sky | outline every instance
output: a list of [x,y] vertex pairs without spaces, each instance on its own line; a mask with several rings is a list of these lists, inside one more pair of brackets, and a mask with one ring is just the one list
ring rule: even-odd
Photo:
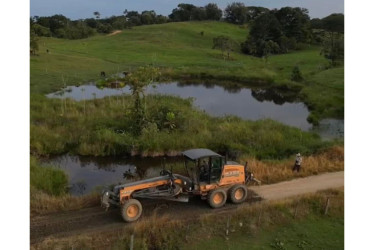
[[30,16],[50,16],[56,14],[61,14],[73,20],[93,17],[93,12],[98,11],[100,12],[102,18],[114,15],[121,15],[125,9],[138,11],[140,12],[144,10],[154,10],[158,14],[169,15],[172,11],[180,3],[188,3],[193,4],[196,6],[204,6],[210,2],[215,3],[222,9],[226,7],[228,3],[235,2],[242,2],[247,6],[263,6],[271,9],[284,7],[286,6],[307,8],[311,18],[321,18],[327,16],[332,13],[344,13],[344,0],[232,0],[234,1],[228,0],[30,0]]

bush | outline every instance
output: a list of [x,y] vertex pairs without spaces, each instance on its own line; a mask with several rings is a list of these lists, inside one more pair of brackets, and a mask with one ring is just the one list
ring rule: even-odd
[[303,79],[301,72],[298,66],[295,66],[293,69],[292,73],[291,78],[292,81],[301,82]]

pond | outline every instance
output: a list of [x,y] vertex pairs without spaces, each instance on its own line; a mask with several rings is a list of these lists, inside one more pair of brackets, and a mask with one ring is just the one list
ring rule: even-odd
[[[183,84],[176,81],[171,83],[160,83],[154,86],[150,86],[146,91],[147,94],[162,94],[173,95],[185,98],[193,98],[195,106],[214,116],[235,115],[244,119],[255,120],[269,118],[291,126],[297,127],[305,131],[311,130],[313,127],[307,120],[309,113],[308,108],[301,102],[297,101],[297,97],[284,94],[270,89],[250,88],[226,88],[217,85],[199,84]],[[93,84],[68,87],[60,91],[46,95],[50,98],[70,98],[79,101],[85,99],[89,99],[100,98],[131,93],[129,86],[122,88],[98,88]]]
[[[130,158],[116,157],[91,157],[67,155],[62,155],[43,160],[41,164],[55,167],[64,170],[64,172],[68,174],[69,180],[69,192],[73,195],[82,195],[87,194],[97,189],[101,190],[105,186],[122,183],[136,179],[143,178],[147,178],[159,176],[160,171],[163,169],[163,165],[167,169],[178,164],[180,168],[183,162],[181,157],[172,157],[140,158],[134,157]],[[124,173],[126,173],[126,178],[124,178]]]

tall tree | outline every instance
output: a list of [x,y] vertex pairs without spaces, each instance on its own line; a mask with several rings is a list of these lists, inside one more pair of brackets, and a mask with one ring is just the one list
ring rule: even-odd
[[[256,18],[250,30],[249,36],[245,42],[241,46],[243,52],[257,56],[267,56],[268,54],[272,54],[279,53],[279,45],[281,41],[282,33],[281,27],[278,21],[273,12],[267,12]],[[274,45],[275,42],[278,46]]]
[[248,6],[247,9],[247,18],[245,18],[249,21],[253,21],[254,20],[261,15],[269,11],[269,9],[262,7],[252,6]]
[[222,16],[222,10],[219,8],[218,8],[217,4],[213,3],[210,3],[205,6],[206,14],[206,18],[209,20],[220,20]]
[[132,72],[126,79],[126,83],[130,86],[134,100],[134,105],[132,113],[134,120],[134,133],[139,136],[146,123],[146,112],[145,97],[145,93],[146,87],[158,79],[160,75],[159,69],[152,67],[139,67],[136,71]]
[[156,15],[155,11],[151,10],[152,11],[144,11],[142,12],[140,17],[141,21],[141,22],[143,25],[154,24],[156,21]]
[[334,13],[336,14],[332,14],[322,19],[322,27],[326,30],[330,32],[343,33],[344,33],[344,15],[342,14],[338,14]]
[[171,14],[169,16],[170,19],[177,22],[180,21],[188,21],[192,20],[192,11],[197,7],[191,4],[180,3],[182,4],[178,4],[178,8],[173,9]]
[[275,12],[275,16],[276,16],[281,26],[281,28],[285,36],[289,38],[294,37],[297,42],[306,42],[310,36],[310,26],[309,24],[310,18],[308,14],[308,10],[304,8],[300,8],[284,7]]
[[193,9],[192,8],[191,15],[191,20],[202,21],[202,20],[206,20],[207,18],[207,16],[206,11],[204,7],[197,7]]
[[246,22],[247,14],[247,9],[244,4],[245,3],[238,2],[234,2],[230,4],[225,8],[225,18],[228,22],[236,24],[242,24]]
[[30,52],[32,55],[36,55],[38,50],[39,50],[38,39],[39,41],[38,37],[35,32],[31,29],[30,32]]
[[322,19],[322,26],[327,32],[325,35],[321,52],[326,58],[330,60],[332,65],[334,66],[344,59],[344,14],[332,14]]

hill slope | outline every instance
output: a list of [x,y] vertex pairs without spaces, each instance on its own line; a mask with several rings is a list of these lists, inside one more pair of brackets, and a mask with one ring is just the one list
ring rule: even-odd
[[[328,62],[320,53],[320,47],[308,46],[304,49],[287,54],[270,56],[267,60],[246,55],[240,53],[240,43],[244,41],[248,33],[248,28],[222,22],[181,22],[156,25],[138,26],[128,30],[124,30],[115,36],[106,36],[102,35],[80,40],[68,40],[52,38],[40,38],[40,55],[31,57],[31,93],[41,93],[45,94],[56,90],[66,85],[77,85],[99,77],[100,72],[104,71],[108,74],[131,70],[138,66],[150,64],[163,68],[164,74],[176,78],[183,76],[191,78],[209,78],[238,81],[250,84],[254,81],[301,87],[304,101],[316,112],[317,120],[321,117],[342,117],[344,101],[344,69],[326,69]],[[231,60],[224,60],[220,50],[212,50],[213,38],[220,35],[226,35],[231,37],[237,44]],[[290,81],[291,72],[295,64],[299,66],[307,85],[301,85]],[[322,92],[330,94],[327,96],[319,96]],[[46,53],[47,48],[50,53]]]

